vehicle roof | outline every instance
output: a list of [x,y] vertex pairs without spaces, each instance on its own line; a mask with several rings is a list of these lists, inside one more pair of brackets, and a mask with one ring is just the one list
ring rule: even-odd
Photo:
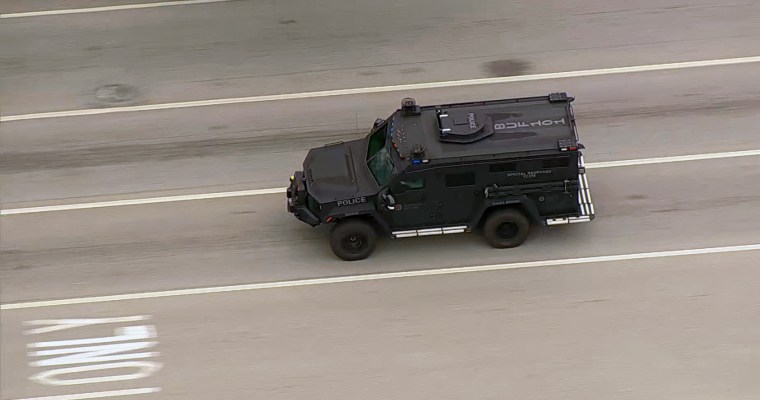
[[490,156],[501,154],[560,152],[560,142],[576,144],[577,136],[571,103],[574,99],[562,92],[545,96],[517,98],[464,103],[424,106],[409,106],[398,109],[390,118],[390,137],[402,157],[406,160],[412,157],[412,151],[417,146],[423,146],[424,158],[432,162],[465,157]]

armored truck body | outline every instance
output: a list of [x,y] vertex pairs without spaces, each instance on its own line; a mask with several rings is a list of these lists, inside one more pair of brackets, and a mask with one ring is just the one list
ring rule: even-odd
[[517,247],[527,239],[531,225],[552,225],[592,221],[595,214],[588,183],[572,105],[573,98],[562,92],[543,96],[425,106],[421,107],[411,98],[402,99],[402,106],[386,119],[378,119],[368,135],[361,139],[330,144],[310,150],[303,164],[303,169],[295,172],[287,189],[287,209],[300,220],[312,226],[334,224],[330,234],[331,249],[343,260],[363,260],[373,252],[378,234],[391,239],[480,231],[493,248]]

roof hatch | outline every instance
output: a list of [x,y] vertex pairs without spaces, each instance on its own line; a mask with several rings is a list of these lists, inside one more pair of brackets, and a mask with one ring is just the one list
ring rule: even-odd
[[439,110],[437,114],[439,125],[439,140],[443,142],[460,143],[470,143],[480,140],[493,134],[493,130],[488,128],[487,117],[484,113],[480,112],[474,107],[469,109],[461,109]]

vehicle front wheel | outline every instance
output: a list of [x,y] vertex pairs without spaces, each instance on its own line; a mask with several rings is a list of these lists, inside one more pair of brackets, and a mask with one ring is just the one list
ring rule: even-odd
[[347,261],[354,261],[367,258],[374,250],[376,243],[376,233],[374,229],[369,223],[359,220],[345,220],[337,223],[332,229],[330,235],[330,242],[332,250],[336,256]]
[[489,216],[484,225],[483,233],[486,239],[492,247],[499,248],[510,248],[518,246],[525,242],[530,232],[530,222],[526,216],[518,210],[514,209],[504,209],[496,211]]

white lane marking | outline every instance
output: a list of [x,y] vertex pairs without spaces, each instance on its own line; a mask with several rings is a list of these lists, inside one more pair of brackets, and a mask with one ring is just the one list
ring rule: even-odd
[[[74,204],[35,207],[0,210],[0,216],[72,210],[147,204],[223,198],[285,193],[286,187],[226,192],[209,193],[190,195],[185,195],[110,201]],[[699,154],[642,159],[636,159],[591,163],[586,164],[586,169],[593,169],[653,164],[729,158],[753,156],[760,156],[760,149],[753,150]]]
[[760,250],[760,244],[743,245],[666,251],[574,258],[487,265],[396,272],[308,279],[274,282],[198,288],[148,292],[43,301],[13,303],[0,305],[0,310],[11,310],[110,302],[145,299],[207,294],[281,288],[322,285],[331,284],[404,278],[503,270],[609,262],[671,257],[756,251]]
[[115,328],[115,335],[108,337],[89,338],[83,339],[71,339],[39,342],[28,344],[28,348],[47,348],[52,347],[75,346],[109,343],[113,343],[127,341],[152,338],[156,337],[155,327],[151,325],[141,325],[139,326],[131,326]]
[[[158,356],[159,352],[133,352],[154,347],[157,343],[156,327],[152,325],[113,326],[115,336],[95,337],[76,339],[51,340],[58,331],[78,328],[76,336],[87,336],[80,329],[91,326],[148,320],[152,316],[131,316],[110,318],[81,318],[54,320],[35,320],[23,322],[28,326],[45,326],[62,327],[62,329],[43,330],[37,329],[25,331],[25,335],[32,335],[45,341],[26,345],[31,348],[47,348],[42,350],[31,351],[27,352],[30,367],[56,367],[52,369],[42,369],[30,376],[30,381],[47,386],[62,386],[85,385],[107,382],[115,382],[147,378],[162,368],[162,362],[144,359]],[[103,392],[65,395],[64,398],[92,398],[103,397]],[[83,343],[89,346],[72,347]],[[130,369],[132,373],[126,374],[124,369]],[[93,371],[97,372],[92,375],[84,373]],[[56,398],[59,396],[47,396],[44,398]],[[119,392],[122,396],[130,393]]]
[[621,67],[585,70],[527,75],[505,77],[472,79],[383,86],[283,94],[180,102],[95,109],[87,109],[4,116],[0,116],[0,122],[6,122],[26,120],[94,115],[184,108],[275,101],[376,93],[396,91],[408,91],[425,89],[496,84],[566,78],[658,71],[704,67],[734,65],[760,62],[760,55],[736,58],[694,61]]
[[[160,363],[145,361],[125,361],[121,362],[70,367],[44,371],[28,378],[34,382],[45,385],[85,385],[110,382],[118,382],[146,378],[158,371],[161,367]],[[82,372],[101,371],[113,369],[118,370],[132,368],[134,372],[130,374],[97,376],[95,377],[72,379],[59,379],[61,375],[77,374],[81,376]]]
[[171,1],[151,3],[120,5],[86,8],[64,9],[39,11],[27,12],[0,14],[0,19],[20,18],[71,14],[76,14],[101,12],[140,9],[161,7],[190,5],[199,4],[214,3],[236,1],[234,0],[179,0],[177,1]]
[[614,161],[591,163],[586,167],[593,169],[642,165],[669,163],[679,162],[694,161],[741,157],[756,156],[760,156],[760,149],[755,150],[709,153],[675,156],[641,159],[634,159]]
[[110,324],[124,322],[132,322],[141,321],[151,318],[147,316],[131,316],[129,317],[105,318],[87,318],[65,319],[43,320],[26,321],[24,324],[28,326],[42,326],[44,327],[31,329],[25,332],[25,334],[32,335],[48,333],[64,330],[102,324]]
[[129,389],[83,393],[68,395],[61,395],[37,397],[32,398],[14,399],[17,400],[80,400],[104,398],[148,394],[160,392],[160,388],[139,388],[135,389]]
[[[36,361],[28,363],[32,367],[38,367],[68,365],[75,364],[104,363],[100,365],[92,365],[94,370],[103,369],[107,365],[113,365],[104,362],[150,358],[159,356],[159,352],[140,352],[125,354],[115,354],[118,353],[129,352],[137,350],[146,350],[149,348],[155,347],[158,343],[154,341],[146,342],[100,344],[100,345],[41,350],[27,353],[30,357],[61,356]],[[45,371],[51,375],[56,375],[49,373],[52,371]]]
[[282,193],[285,193],[285,188],[274,188],[270,189],[263,189],[210,193],[159,197],[123,200],[119,200],[99,202],[36,207],[0,210],[0,215],[7,215],[36,213],[56,211],[67,211],[72,210],[122,206],[185,201],[200,200],[235,197]]

